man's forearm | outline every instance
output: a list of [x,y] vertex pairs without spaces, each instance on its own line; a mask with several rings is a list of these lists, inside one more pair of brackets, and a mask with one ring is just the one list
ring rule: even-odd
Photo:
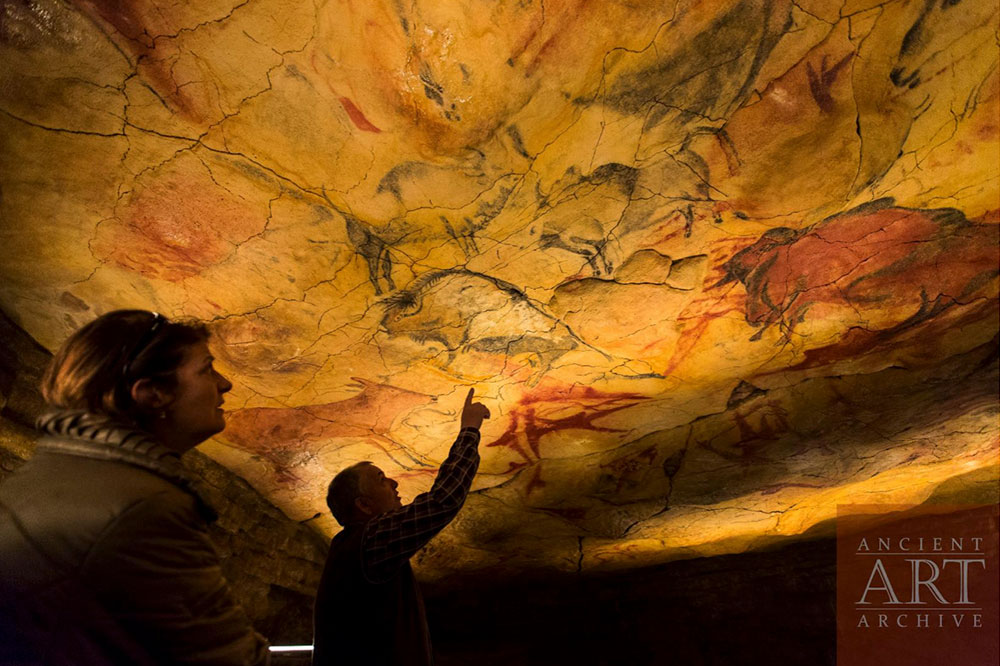
[[442,464],[434,483],[429,493],[434,499],[443,505],[457,503],[458,508],[463,503],[478,467],[480,459],[478,451],[480,437],[479,428],[466,427],[461,430],[446,459]]
[[455,517],[465,500],[479,464],[478,444],[480,438],[477,428],[463,428],[440,469],[430,492],[419,495],[412,503],[373,519],[367,525],[362,549],[366,573],[373,578],[381,578],[392,573],[400,564],[411,556],[446,526]]

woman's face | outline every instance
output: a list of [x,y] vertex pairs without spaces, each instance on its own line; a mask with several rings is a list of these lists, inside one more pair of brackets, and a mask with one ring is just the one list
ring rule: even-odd
[[166,408],[165,426],[170,428],[169,438],[187,449],[224,430],[225,425],[222,407],[223,395],[232,388],[232,384],[214,369],[212,356],[206,343],[202,342],[187,347],[183,361],[176,371],[176,386],[173,392],[173,398]]

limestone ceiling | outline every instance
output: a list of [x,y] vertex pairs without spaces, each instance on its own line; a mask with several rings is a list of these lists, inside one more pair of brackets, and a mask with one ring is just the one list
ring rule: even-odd
[[547,568],[597,570],[745,549],[821,528],[845,502],[921,502],[938,490],[996,478],[1000,78],[997,3],[977,0],[764,0],[648,3],[569,0],[502,2],[216,0],[194,3],[103,0],[0,0],[0,204],[4,252],[0,306],[50,349],[96,314],[120,307],[144,307],[210,321],[221,369],[233,378],[228,429],[202,449],[240,474],[292,516],[334,533],[323,499],[326,482],[343,465],[369,458],[400,480],[404,500],[426,489],[454,436],[462,395],[474,385],[495,414],[484,430],[480,475],[462,516],[420,557],[425,576]]

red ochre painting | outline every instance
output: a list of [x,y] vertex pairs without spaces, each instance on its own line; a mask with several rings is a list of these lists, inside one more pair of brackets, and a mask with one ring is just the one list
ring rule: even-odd
[[996,3],[764,1],[474,3],[225,1],[171,4],[104,0],[0,0],[0,231],[4,240],[0,308],[50,350],[78,326],[113,308],[140,307],[208,322],[219,367],[233,380],[225,432],[202,447],[293,517],[330,536],[338,529],[324,505],[325,485],[344,466],[370,459],[399,481],[404,500],[427,490],[456,433],[463,396],[472,386],[494,415],[483,427],[480,470],[461,516],[418,561],[421,577],[553,568],[587,572],[737,551],[822,533],[842,503],[920,504],[946,491],[953,502],[997,481],[998,230],[1000,226],[1000,84]]
[[970,221],[957,209],[918,210],[895,207],[892,200],[879,200],[797,230],[781,227],[771,230],[726,263],[727,276],[719,285],[738,279],[746,289],[746,321],[761,330],[751,339],[758,339],[770,325],[778,327],[787,341],[794,337],[796,327],[806,325],[809,320],[836,321],[842,329],[835,344],[807,351],[805,360],[791,367],[796,369],[849,358],[891,343],[893,338],[916,327],[932,328],[934,320],[958,309],[970,313],[972,322],[995,312],[1000,250],[996,210],[984,216],[995,218],[985,223]]

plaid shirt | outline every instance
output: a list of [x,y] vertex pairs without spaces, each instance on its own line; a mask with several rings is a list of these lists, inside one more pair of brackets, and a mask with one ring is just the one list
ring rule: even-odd
[[478,450],[480,435],[477,428],[463,428],[451,448],[448,457],[441,466],[431,490],[416,497],[413,502],[400,508],[373,518],[365,525],[361,549],[364,575],[374,581],[383,581],[394,575],[402,564],[439,532],[456,516],[466,498],[480,461]]

